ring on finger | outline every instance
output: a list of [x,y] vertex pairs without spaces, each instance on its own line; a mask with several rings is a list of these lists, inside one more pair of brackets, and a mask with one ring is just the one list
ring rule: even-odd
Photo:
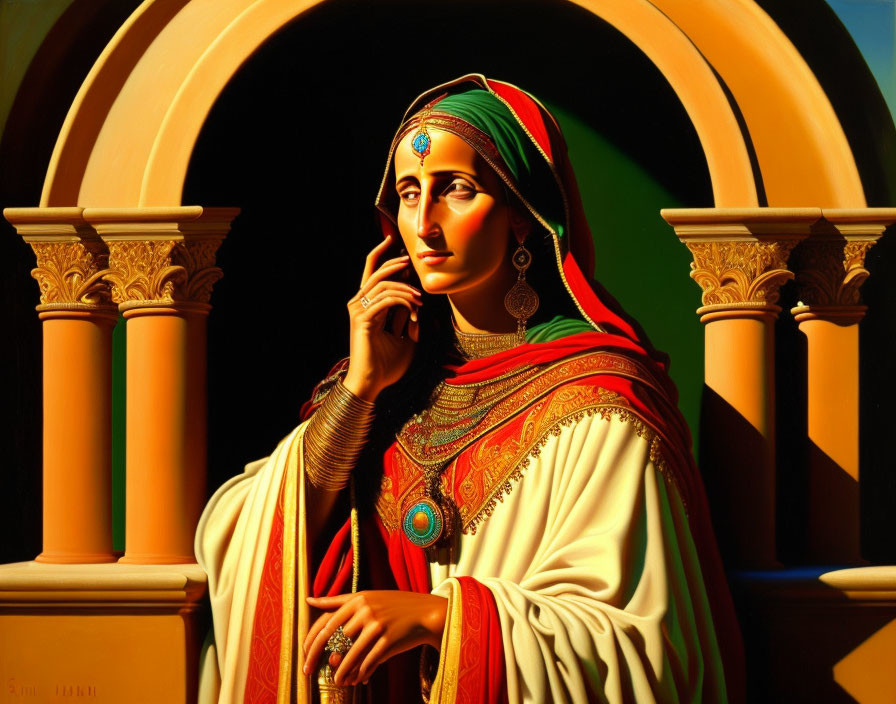
[[337,652],[344,655],[349,651],[353,644],[353,640],[345,634],[342,626],[338,626],[327,642],[326,649],[327,652]]
[[360,302],[363,308],[366,309],[371,305],[372,301],[365,295],[360,298]]

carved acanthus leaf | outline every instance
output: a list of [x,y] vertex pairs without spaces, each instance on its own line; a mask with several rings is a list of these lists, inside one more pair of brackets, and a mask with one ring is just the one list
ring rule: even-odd
[[793,263],[796,273],[799,300],[806,305],[821,305],[840,306],[861,304],[860,287],[870,274],[864,265],[866,255],[875,240],[850,241],[835,239],[810,239],[803,242],[794,252]]
[[102,242],[81,241],[79,242],[30,242],[37,259],[37,266],[30,272],[39,284],[41,305],[75,304],[96,307],[110,306],[110,294],[108,286],[102,279],[109,259]]
[[176,243],[172,241],[114,241],[109,243],[110,255],[109,263],[110,271],[105,277],[112,287],[113,299],[118,304],[134,301],[154,301],[170,303],[174,301],[174,288],[176,282],[185,278],[186,273],[183,267],[171,265],[171,252]]
[[203,239],[178,244],[173,253],[175,261],[184,267],[187,272],[187,279],[184,291],[184,297],[188,300],[206,303],[210,300],[213,285],[223,277],[223,271],[215,265],[215,256],[220,243],[220,239]]
[[154,240],[111,241],[109,245],[110,253],[109,264],[110,270],[105,278],[111,283],[113,299],[116,303],[150,302],[157,303],[194,302],[207,303],[210,298],[212,286],[222,275],[220,268],[214,266],[215,253],[220,243],[216,238],[192,241]]
[[794,276],[787,268],[787,258],[795,243],[787,241],[749,242],[734,241],[730,242],[686,242],[694,258],[691,276],[703,289],[702,300],[704,305],[744,304],[771,305],[778,301],[780,286]]

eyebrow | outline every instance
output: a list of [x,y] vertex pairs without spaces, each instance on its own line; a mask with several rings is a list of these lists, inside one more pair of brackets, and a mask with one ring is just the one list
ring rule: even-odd
[[[430,172],[427,174],[438,178],[442,178],[448,176],[464,176],[473,179],[478,183],[482,182],[479,176],[471,172],[459,169],[447,169],[445,170]],[[412,173],[399,176],[396,180],[396,185],[410,179],[419,180],[416,173]]]

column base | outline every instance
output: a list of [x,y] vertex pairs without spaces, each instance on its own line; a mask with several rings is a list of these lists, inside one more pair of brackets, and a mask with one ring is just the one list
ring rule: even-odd
[[122,564],[146,565],[185,564],[196,563],[196,559],[194,555],[184,555],[180,556],[165,554],[138,554],[127,553],[116,561]]
[[118,556],[113,553],[71,553],[43,552],[35,558],[36,562],[51,564],[81,564],[110,563],[118,561]]
[[819,320],[846,327],[858,324],[866,314],[867,307],[863,305],[845,305],[841,306],[827,305],[799,305],[791,309],[791,314],[798,323],[814,320]]

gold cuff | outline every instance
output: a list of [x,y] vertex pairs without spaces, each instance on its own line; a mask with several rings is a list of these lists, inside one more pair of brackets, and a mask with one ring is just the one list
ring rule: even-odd
[[307,476],[313,487],[329,491],[339,491],[347,486],[350,474],[356,463],[365,444],[374,419],[374,404],[358,397],[346,388],[340,379],[332,387],[311,419],[304,435],[304,453]]

